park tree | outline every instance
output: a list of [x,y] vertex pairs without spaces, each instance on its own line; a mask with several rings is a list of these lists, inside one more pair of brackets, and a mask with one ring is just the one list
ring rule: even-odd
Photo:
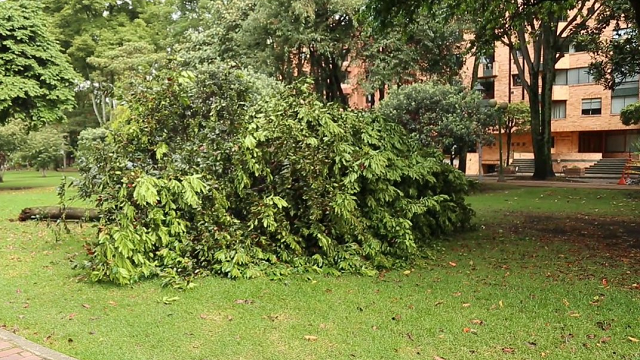
[[417,83],[402,87],[395,91],[391,92],[387,98],[379,104],[378,110],[384,117],[396,121],[421,142],[425,148],[438,148],[444,151],[451,151],[452,157],[459,154],[459,170],[466,173],[466,156],[467,150],[474,147],[479,143],[485,143],[491,129],[495,127],[497,119],[497,114],[495,110],[488,107],[479,94],[460,85],[453,85],[434,83]]
[[0,3],[0,124],[12,118],[24,119],[33,127],[62,120],[64,110],[72,108],[74,104],[74,89],[78,77],[49,31],[49,26],[41,9],[36,1],[25,1],[7,0]]
[[111,2],[75,0],[44,0],[44,10],[51,16],[54,32],[77,72],[81,74],[83,81],[78,88],[79,94],[85,97],[81,102],[90,101],[95,117],[102,125],[112,119],[119,95],[119,82],[130,77],[133,72],[148,72],[163,56],[169,47],[173,45],[173,39],[170,35],[172,20],[173,2],[139,0]]
[[[360,45],[357,49],[357,59],[355,63],[362,66],[365,70],[359,79],[369,94],[378,91],[378,98],[383,101],[387,88],[399,87],[403,85],[423,81],[436,80],[447,83],[452,83],[459,77],[464,61],[467,44],[463,37],[464,29],[461,22],[456,22],[446,15],[446,9],[439,9],[441,16],[433,17],[423,11],[418,15],[415,22],[408,23],[400,21],[396,21],[385,27],[376,26],[374,19],[368,19],[362,23],[360,37]],[[360,16],[366,17],[366,13]]]
[[[604,9],[603,2],[586,0],[548,1],[522,1],[470,0],[466,1],[449,2],[445,5],[461,16],[472,14],[476,23],[474,35],[484,43],[496,42],[508,47],[514,59],[521,55],[525,63],[514,62],[528,96],[531,113],[531,132],[535,161],[534,178],[543,180],[555,176],[552,165],[551,152],[551,121],[552,89],[555,78],[555,65],[564,55],[564,49],[591,26],[596,18]],[[433,8],[433,2],[418,0],[399,3],[386,0],[371,0],[370,6],[376,14],[383,18],[390,17],[385,11],[402,16],[408,16],[417,9],[425,8],[429,9]]]
[[506,166],[509,166],[512,140],[513,134],[524,134],[529,132],[530,122],[531,117],[529,105],[525,102],[518,102],[510,104],[509,106],[500,117],[506,140],[506,148],[507,152],[506,161]]
[[364,4],[363,0],[330,1],[326,0],[233,0],[212,3],[201,30],[193,33],[191,46],[194,51],[211,59],[232,60],[242,66],[253,69],[285,83],[290,84],[302,78],[309,77],[313,80],[313,86],[317,94],[326,101],[348,105],[348,98],[341,86],[348,77],[347,69],[357,44],[359,27],[357,15]]
[[26,131],[27,129],[26,124],[20,121],[11,121],[6,124],[0,126],[0,183],[3,182],[4,172],[5,172],[13,154],[18,151],[20,147],[24,142],[26,135]]
[[16,155],[22,163],[41,171],[43,177],[46,177],[46,170],[52,168],[59,162],[63,155],[67,150],[67,145],[63,134],[56,128],[52,126],[47,126],[35,131],[33,131],[28,134],[25,141],[19,148],[19,153]]

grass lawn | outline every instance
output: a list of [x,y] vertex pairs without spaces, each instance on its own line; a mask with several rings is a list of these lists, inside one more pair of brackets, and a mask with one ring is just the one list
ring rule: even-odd
[[57,242],[44,224],[10,222],[23,207],[52,204],[56,201],[54,188],[0,191],[0,320],[0,324],[24,337],[83,360],[112,359],[438,359],[640,359],[640,303],[640,275],[640,191],[620,191],[500,187],[493,187],[468,199],[478,212],[479,231],[457,235],[441,243],[432,260],[414,268],[385,273],[373,278],[350,276],[328,278],[316,275],[296,277],[282,281],[201,279],[197,288],[183,293],[161,287],[157,280],[122,288],[83,281],[81,272],[70,268],[72,259],[82,259],[83,236],[91,235],[91,229],[81,229],[76,237]]

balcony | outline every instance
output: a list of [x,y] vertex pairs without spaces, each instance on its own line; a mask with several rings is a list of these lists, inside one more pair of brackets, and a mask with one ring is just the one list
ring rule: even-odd
[[478,77],[481,78],[494,77],[498,75],[498,70],[497,72],[498,64],[499,63],[493,62],[491,63],[481,63],[479,69]]

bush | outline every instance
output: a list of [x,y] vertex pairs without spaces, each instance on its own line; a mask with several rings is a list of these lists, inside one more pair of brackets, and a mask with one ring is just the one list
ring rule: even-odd
[[54,166],[59,162],[67,148],[66,142],[62,133],[54,127],[48,126],[32,132],[27,135],[25,143],[20,146],[16,157],[21,163],[42,171],[42,175],[46,177],[46,170]]
[[159,274],[176,283],[211,273],[233,278],[282,275],[295,271],[315,271],[333,274],[345,272],[369,274],[407,260],[432,239],[468,224],[473,213],[464,202],[467,185],[464,175],[445,165],[440,152],[423,148],[398,125],[376,114],[346,110],[336,106],[321,104],[308,90],[308,84],[290,90],[247,73],[222,66],[213,66],[196,74],[184,73],[141,84],[111,128],[103,148],[84,169],[80,189],[83,197],[94,199],[103,216],[89,263],[93,279],[125,284]]

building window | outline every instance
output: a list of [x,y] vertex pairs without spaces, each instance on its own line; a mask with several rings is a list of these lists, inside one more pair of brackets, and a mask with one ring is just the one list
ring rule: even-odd
[[601,98],[595,98],[591,99],[583,99],[582,102],[582,115],[588,116],[595,115],[601,115],[602,111],[602,103]]
[[557,69],[556,74],[554,85],[567,85],[567,80],[568,74],[567,70],[558,70]]
[[615,40],[622,39],[626,38],[630,36],[635,36],[635,31],[631,28],[620,28],[622,29],[613,30],[613,33],[612,38]]
[[512,82],[513,86],[522,86],[522,81],[520,76],[516,74],[514,75],[512,75]]
[[586,84],[594,82],[592,77],[588,71],[588,67],[584,67],[582,68],[570,69],[567,73],[567,81],[569,85],[580,84]]
[[551,148],[555,148],[555,138],[553,135],[551,138]]
[[614,114],[620,114],[621,110],[628,105],[638,102],[639,89],[638,78],[638,74],[629,79],[625,79],[625,81],[620,83],[612,92],[611,113]]
[[553,101],[552,104],[552,119],[565,119],[566,117],[566,106],[567,102],[565,101]]
[[620,114],[622,110],[623,109],[627,106],[634,103],[638,102],[638,95],[634,95],[630,96],[620,96],[612,97],[611,113],[614,114]]

